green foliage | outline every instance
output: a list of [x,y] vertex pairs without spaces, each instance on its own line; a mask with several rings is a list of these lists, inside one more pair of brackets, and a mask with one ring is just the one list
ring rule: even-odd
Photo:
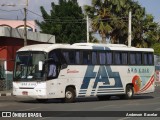
[[78,5],[77,0],[67,0],[69,1],[63,0],[59,0],[59,4],[57,5],[53,2],[51,5],[52,8],[49,15],[42,6],[40,9],[43,17],[43,21],[42,22],[36,21],[36,22],[40,27],[43,33],[51,34],[55,35],[56,41],[56,43],[70,43],[70,44],[78,42],[82,42],[82,41],[86,40],[86,22],[84,18],[84,15],[80,6]]
[[160,43],[157,43],[152,46],[154,50],[154,52],[156,55],[160,55]]
[[106,37],[110,37],[111,43],[118,43],[127,44],[128,40],[128,15],[130,10],[132,13],[132,46],[139,47],[150,47],[152,46],[160,40],[159,37],[160,37],[159,28],[158,24],[153,21],[154,17],[145,13],[145,8],[142,7],[139,3],[132,0],[92,0],[92,5],[90,6],[86,5],[85,7],[85,11],[89,16],[92,20],[92,29],[94,32],[98,32],[101,36],[102,38],[102,42],[105,43],[106,39]]
[[149,40],[150,39],[152,43],[151,46],[154,50],[155,52],[155,54],[160,55],[160,25],[159,27],[157,23],[158,28],[153,31],[154,32],[149,32],[148,35]]

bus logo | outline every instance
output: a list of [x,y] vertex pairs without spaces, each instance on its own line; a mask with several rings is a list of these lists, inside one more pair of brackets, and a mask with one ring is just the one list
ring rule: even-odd
[[91,80],[94,80],[94,84],[92,88],[93,89],[92,92],[96,89],[100,89],[103,88],[101,89],[110,88],[122,88],[120,89],[124,91],[123,88],[122,82],[120,76],[118,72],[112,72],[111,67],[109,66],[100,66],[96,72],[95,70],[95,66],[88,66],[83,80],[83,84],[81,86],[81,90],[89,89]]

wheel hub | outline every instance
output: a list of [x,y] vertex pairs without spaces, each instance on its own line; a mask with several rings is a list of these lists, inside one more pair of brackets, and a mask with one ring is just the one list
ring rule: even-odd
[[72,93],[69,91],[67,91],[66,94],[66,98],[70,99],[71,97],[72,99]]

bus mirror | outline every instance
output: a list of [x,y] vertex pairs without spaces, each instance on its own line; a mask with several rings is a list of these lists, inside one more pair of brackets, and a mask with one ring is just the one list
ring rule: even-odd
[[43,67],[43,62],[41,61],[39,61],[39,66],[38,64],[39,68],[39,71],[42,71]]

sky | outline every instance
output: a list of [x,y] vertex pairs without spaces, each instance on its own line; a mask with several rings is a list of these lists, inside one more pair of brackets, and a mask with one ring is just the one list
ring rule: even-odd
[[[25,7],[26,3],[27,0],[0,0],[0,19],[18,19],[22,20],[24,17],[24,12],[23,8]],[[32,12],[28,12],[27,17],[28,20],[43,19],[40,16],[36,15],[37,14],[42,15],[41,14],[40,9],[40,6],[44,6],[45,10],[48,11],[51,9],[51,2],[53,2],[58,3],[57,0],[28,0],[28,9]],[[133,1],[138,1],[141,6],[142,4],[142,7],[145,7],[146,11],[148,14],[152,14],[155,18],[154,21],[159,22],[160,22],[160,0],[135,0]],[[78,0],[80,6],[83,6],[85,4],[91,4],[91,0]],[[8,6],[8,5],[12,5],[13,6]],[[34,12],[35,14],[32,13],[33,12]]]
[[[25,7],[26,3],[27,0],[0,0],[0,19],[23,19],[24,17],[24,10],[23,8]],[[51,8],[51,2],[55,2],[57,5],[58,1],[59,0],[28,0],[28,6],[27,8],[31,11],[40,15],[41,15],[40,8],[40,6],[44,6],[45,10],[49,12]],[[41,19],[41,17],[30,12],[28,12],[27,17],[28,21],[29,20]],[[89,0],[77,0],[80,6],[83,6],[85,4],[91,4],[91,1]],[[7,6],[9,5],[16,5],[14,6]]]
[[147,14],[152,14],[154,17],[155,18],[154,21],[159,22],[160,22],[160,0],[137,0],[142,7],[145,7]]

